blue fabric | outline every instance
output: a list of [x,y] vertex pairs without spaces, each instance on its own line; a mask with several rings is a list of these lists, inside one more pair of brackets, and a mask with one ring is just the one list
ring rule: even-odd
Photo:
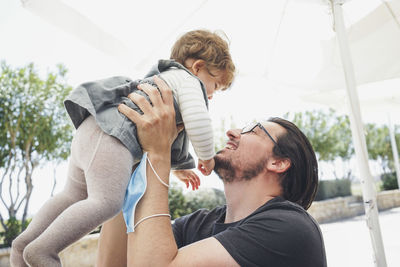
[[146,167],[147,153],[148,152],[144,153],[139,165],[137,167],[132,175],[126,191],[124,202],[122,210],[127,229],[127,233],[134,232],[135,220],[134,222],[135,210],[137,204],[144,194],[146,190],[147,185],[146,172]]

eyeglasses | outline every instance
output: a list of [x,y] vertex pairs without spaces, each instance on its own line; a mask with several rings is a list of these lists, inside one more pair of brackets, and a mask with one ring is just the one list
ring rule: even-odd
[[242,129],[241,134],[245,134],[250,132],[254,132],[254,130],[257,126],[258,127],[264,131],[272,141],[278,148],[279,150],[279,147],[277,143],[265,128],[262,124],[258,122],[258,123],[249,124],[249,125],[243,128]]

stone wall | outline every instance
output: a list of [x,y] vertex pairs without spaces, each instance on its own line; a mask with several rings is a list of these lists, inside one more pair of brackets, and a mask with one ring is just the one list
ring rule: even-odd
[[[94,267],[97,254],[97,249],[99,233],[86,236],[77,242],[73,244],[66,249],[60,253],[60,258],[62,262],[62,267]],[[4,249],[0,249],[0,267],[10,267],[9,256],[10,252],[10,248],[6,248]]]
[[96,260],[97,255],[97,251],[98,241],[99,234],[94,234],[83,237],[80,241],[73,244],[59,254],[62,262],[62,267],[93,267]]
[[10,248],[3,248],[1,249],[0,250],[0,267],[9,267],[10,265],[9,260]]
[[399,207],[400,205],[400,190],[396,189],[398,190],[393,190],[383,191],[381,192],[377,195],[378,207],[379,210],[383,210],[390,209],[394,207]]
[[319,223],[323,223],[330,222],[341,219],[355,216],[363,214],[364,210],[361,197],[350,196],[348,197],[341,197],[315,202],[311,206],[308,211]]
[[[365,213],[362,197],[360,196],[351,196],[347,197],[340,197],[332,199],[322,201],[314,202],[308,211],[319,223],[325,223],[334,221],[355,216],[360,215]],[[383,210],[392,208],[400,206],[400,190],[396,190],[384,191],[378,193],[377,196],[378,209]]]
[[[351,196],[347,197],[343,197],[322,201],[314,202],[308,211],[319,223],[324,223],[364,214],[364,209],[361,196]],[[73,244],[59,254],[63,264],[63,267],[94,267],[97,252],[98,238],[99,234],[95,234],[86,236],[79,241]],[[390,209],[396,207],[400,207],[400,190],[392,190],[378,193],[377,198],[378,206],[379,210]],[[0,249],[0,267],[9,267],[9,248]]]

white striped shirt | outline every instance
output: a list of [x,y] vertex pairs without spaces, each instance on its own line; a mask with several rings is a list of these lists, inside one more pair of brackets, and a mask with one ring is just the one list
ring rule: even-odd
[[184,70],[178,69],[172,69],[161,73],[161,76],[172,90],[176,98],[183,120],[186,132],[198,158],[202,160],[209,160],[215,155],[214,144],[213,131],[210,116],[209,116],[204,97],[199,81]]

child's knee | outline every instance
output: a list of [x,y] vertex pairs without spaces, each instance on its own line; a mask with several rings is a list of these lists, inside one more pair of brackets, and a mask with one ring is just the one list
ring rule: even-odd
[[39,266],[40,262],[39,258],[40,258],[38,251],[35,251],[34,245],[33,247],[32,245],[34,244],[31,244],[27,246],[26,247],[23,251],[23,257],[25,262],[31,266]]
[[27,267],[27,266],[23,259],[23,252],[27,244],[27,241],[26,243],[20,235],[19,237],[18,237],[12,241],[10,255],[10,262],[11,266],[16,267]]
[[23,252],[23,257],[25,262],[30,266],[61,266],[61,264],[58,256],[56,255],[51,255],[48,248],[46,248],[42,246],[38,242],[34,241],[27,245]]
[[19,236],[13,240],[11,246],[12,250],[20,252],[22,252],[27,244],[23,240],[21,237],[22,236]]

